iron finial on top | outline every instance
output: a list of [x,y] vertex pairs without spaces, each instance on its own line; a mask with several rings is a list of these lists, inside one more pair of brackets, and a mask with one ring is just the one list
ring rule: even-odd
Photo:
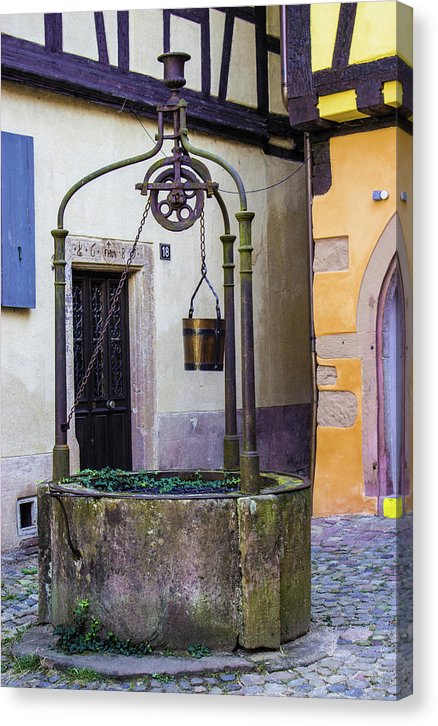
[[158,56],[157,60],[164,64],[164,85],[174,93],[178,93],[179,89],[183,87],[186,83],[186,80],[184,76],[184,67],[186,62],[192,58],[188,53],[182,52],[168,52]]

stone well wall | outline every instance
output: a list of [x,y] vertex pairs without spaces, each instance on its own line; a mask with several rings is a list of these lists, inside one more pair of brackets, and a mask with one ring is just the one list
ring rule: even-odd
[[211,648],[274,648],[305,633],[310,624],[310,488],[300,480],[270,476],[266,484],[282,482],[278,489],[265,488],[259,496],[223,495],[202,495],[180,498],[170,496],[104,495],[50,493],[47,484],[41,487],[39,500],[40,526],[52,534],[41,542],[40,618],[56,625],[70,622],[79,599],[90,600],[90,613],[99,619],[103,628],[133,642],[149,641],[156,648],[185,648],[194,643],[206,644]]

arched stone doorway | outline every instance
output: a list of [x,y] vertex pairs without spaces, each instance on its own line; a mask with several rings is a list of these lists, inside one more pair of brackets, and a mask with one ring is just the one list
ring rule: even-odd
[[[372,253],[363,277],[357,305],[357,351],[362,363],[363,417],[362,422],[364,483],[366,496],[376,497],[378,513],[384,514],[385,502],[394,505],[394,497],[401,496],[404,508],[407,496],[410,502],[411,459],[412,302],[411,274],[405,241],[398,214],[394,214],[387,224]],[[400,516],[401,506],[396,511],[396,507],[386,516]]]

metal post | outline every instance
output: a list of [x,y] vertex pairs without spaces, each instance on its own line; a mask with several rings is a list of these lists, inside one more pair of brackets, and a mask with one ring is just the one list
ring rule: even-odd
[[256,435],[255,381],[254,358],[253,308],[252,285],[252,257],[251,222],[255,215],[248,211],[242,211],[235,214],[239,223],[240,243],[239,249],[240,257],[241,297],[241,346],[243,429],[243,437],[241,457],[241,491],[250,494],[258,494],[260,490],[259,457],[257,450]]
[[53,264],[55,272],[55,403],[55,445],[53,451],[53,480],[58,481],[70,475],[69,449],[67,442],[67,430],[61,426],[66,423],[67,417],[66,353],[65,299],[65,242],[68,232],[64,229],[56,229],[51,231],[54,239],[54,259]]
[[234,295],[234,259],[233,248],[236,237],[230,234],[225,234],[220,237],[223,244],[224,294],[224,311],[226,323],[225,346],[225,425],[224,448],[224,470],[235,471],[239,469],[239,438],[237,434],[236,371],[235,348],[235,318]]

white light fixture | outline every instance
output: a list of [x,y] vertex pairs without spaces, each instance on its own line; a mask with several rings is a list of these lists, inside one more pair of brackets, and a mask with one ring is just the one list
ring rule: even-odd
[[389,195],[389,192],[385,190],[374,190],[372,193],[372,197],[374,201],[380,201],[388,199]]

